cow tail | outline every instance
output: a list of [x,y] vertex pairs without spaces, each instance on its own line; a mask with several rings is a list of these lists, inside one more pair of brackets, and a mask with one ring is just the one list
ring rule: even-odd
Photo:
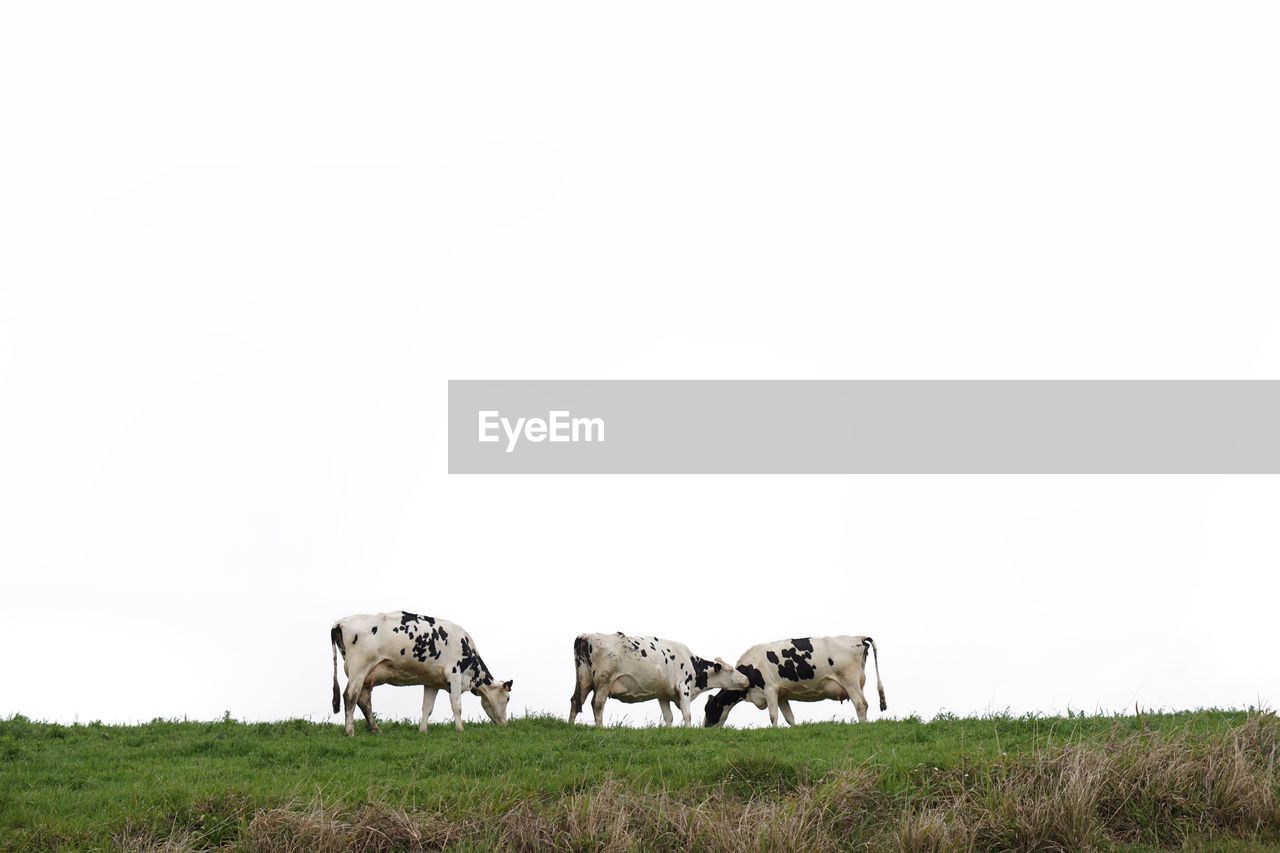
[[585,637],[580,635],[575,640],[574,645],[575,667],[575,685],[571,701],[570,722],[573,722],[581,711],[591,690],[592,685],[589,641]]
[[341,630],[340,625],[336,624],[331,628],[331,643],[333,655],[333,673],[332,696],[332,705],[333,713],[338,713],[340,708],[340,703],[341,693],[339,687],[337,672],[337,668],[338,652],[343,646]]
[[887,710],[887,703],[878,665],[878,651],[874,640],[867,636],[864,640],[864,645],[869,647],[873,655],[876,672],[877,687],[879,698],[879,707],[882,712]]

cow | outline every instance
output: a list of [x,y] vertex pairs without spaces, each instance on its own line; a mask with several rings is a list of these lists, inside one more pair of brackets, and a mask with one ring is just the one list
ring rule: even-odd
[[[368,615],[354,615],[340,619],[330,628],[334,670],[332,708],[338,714],[340,696],[345,707],[345,731],[348,736],[354,735],[354,714],[357,707],[363,712],[370,732],[378,732],[371,704],[371,688],[381,684],[424,686],[420,732],[428,732],[428,720],[439,689],[448,689],[456,730],[462,732],[461,697],[465,690],[479,696],[485,713],[497,724],[505,727],[512,681],[497,682],[480,656],[473,639],[463,628],[447,620],[400,611]],[[342,653],[347,681],[345,692],[338,689],[337,654]]]
[[788,701],[852,700],[859,722],[866,722],[868,706],[862,690],[866,680],[865,667],[869,651],[875,658],[880,711],[887,710],[887,705],[878,667],[878,652],[873,638],[864,636],[835,636],[789,639],[754,646],[741,656],[735,669],[750,681],[747,690],[722,690],[707,700],[703,725],[713,727],[724,723],[731,709],[745,698],[761,709],[768,708],[771,726],[777,727],[779,709],[789,726],[796,724]]
[[596,727],[603,727],[605,702],[611,697],[627,704],[657,699],[665,725],[670,726],[673,720],[670,702],[677,702],[685,727],[692,723],[691,701],[707,689],[745,690],[749,685],[748,679],[719,658],[713,661],[694,655],[684,644],[655,637],[628,636],[620,632],[613,634],[582,634],[573,641],[576,677],[569,718],[570,724],[575,721],[588,697],[594,692],[592,704]]

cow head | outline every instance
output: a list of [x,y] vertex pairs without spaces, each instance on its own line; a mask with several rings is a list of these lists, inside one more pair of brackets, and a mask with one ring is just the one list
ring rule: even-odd
[[707,672],[707,689],[744,690],[750,686],[749,678],[721,658],[717,657]]
[[480,697],[483,709],[493,722],[501,726],[507,725],[507,711],[511,688],[514,682],[510,680],[501,683],[495,682],[479,685],[471,691]]
[[743,690],[721,690],[709,698],[705,707],[704,727],[716,727],[721,725],[727,720],[728,712],[746,697],[747,691]]

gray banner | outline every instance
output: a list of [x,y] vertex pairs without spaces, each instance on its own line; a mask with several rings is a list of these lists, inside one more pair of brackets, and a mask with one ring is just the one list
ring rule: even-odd
[[756,381],[595,380],[577,381],[453,381],[449,382],[449,472],[461,474],[1280,474],[1280,381]]

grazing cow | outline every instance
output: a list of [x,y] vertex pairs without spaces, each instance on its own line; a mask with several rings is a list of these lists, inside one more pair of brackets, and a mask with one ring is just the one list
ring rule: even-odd
[[[333,712],[338,713],[340,695],[345,707],[345,731],[348,736],[354,735],[354,713],[357,706],[363,713],[370,731],[377,732],[371,704],[372,687],[382,684],[402,686],[423,685],[424,691],[420,731],[424,732],[439,689],[448,689],[456,728],[462,732],[461,697],[465,690],[479,696],[484,710],[495,723],[506,726],[508,700],[513,681],[497,682],[479,655],[473,639],[463,628],[449,621],[402,611],[393,611],[374,615],[354,615],[338,620],[331,629],[334,665]],[[340,694],[337,673],[337,658],[341,651],[348,682],[345,691]]]
[[868,653],[874,655],[881,712],[888,709],[878,667],[878,653],[872,637],[836,636],[783,640],[754,646],[739,658],[736,670],[748,678],[750,685],[747,690],[722,690],[707,701],[704,726],[711,727],[723,724],[733,706],[745,699],[762,709],[768,708],[771,725],[777,727],[779,708],[789,726],[796,724],[788,701],[852,700],[860,722],[866,722],[867,703],[862,690],[866,680],[865,669]]
[[677,702],[686,726],[691,722],[691,702],[705,690],[717,688],[741,691],[749,686],[748,679],[719,658],[712,662],[693,654],[684,644],[654,637],[630,637],[619,632],[615,634],[586,634],[578,636],[574,643],[576,678],[569,719],[571,723],[575,721],[589,695],[594,692],[593,707],[596,727],[603,727],[603,711],[607,699],[613,698],[628,704],[658,699],[665,725],[671,725],[673,720],[670,702]]

